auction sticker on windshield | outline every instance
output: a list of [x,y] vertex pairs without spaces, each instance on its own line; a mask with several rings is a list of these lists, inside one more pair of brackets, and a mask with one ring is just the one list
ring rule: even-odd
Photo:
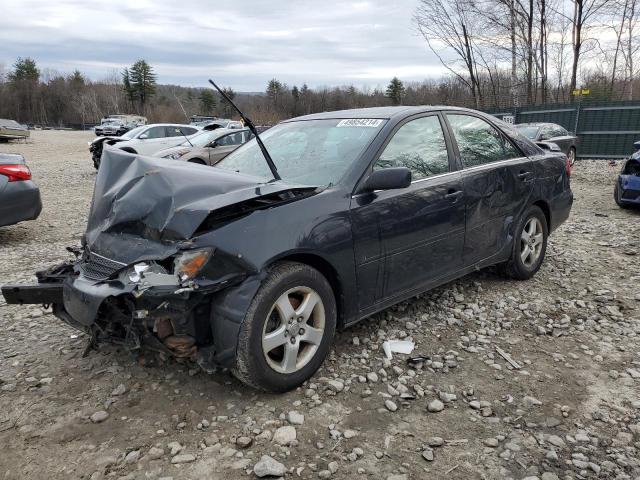
[[383,123],[383,119],[347,119],[340,121],[337,125],[337,127],[366,127],[377,128]]

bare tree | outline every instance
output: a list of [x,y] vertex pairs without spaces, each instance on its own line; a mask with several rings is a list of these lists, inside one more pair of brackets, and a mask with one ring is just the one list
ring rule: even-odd
[[580,63],[580,58],[584,44],[586,40],[585,33],[585,29],[588,29],[597,18],[598,14],[609,4],[611,0],[571,0],[573,8],[572,25],[572,41],[573,55],[571,77],[569,87],[570,92],[576,88],[578,71]]
[[[426,41],[429,47],[439,60],[450,72],[470,89],[476,108],[481,106],[481,94],[476,61],[478,47],[477,42],[480,36],[477,31],[479,26],[478,17],[473,14],[472,4],[470,0],[420,0],[419,4],[414,15],[414,22],[419,32]],[[441,46],[447,47],[455,53],[456,60],[452,62],[445,59],[441,52]],[[466,75],[454,67],[459,61],[463,64]]]

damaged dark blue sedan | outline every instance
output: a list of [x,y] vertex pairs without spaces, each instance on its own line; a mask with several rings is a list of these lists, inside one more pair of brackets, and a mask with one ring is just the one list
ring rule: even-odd
[[229,367],[242,382],[270,391],[285,391],[300,385],[319,368],[330,349],[335,331],[427,290],[484,267],[499,264],[508,276],[525,281],[537,272],[544,258],[549,234],[568,218],[573,199],[569,181],[570,169],[563,154],[543,150],[503,122],[473,110],[444,107],[392,107],[322,113],[286,121],[264,133],[262,139],[273,163],[266,162],[262,148],[254,139],[212,167],[179,163],[105,149],[97,178],[87,229],[74,260],[37,273],[37,285],[6,285],[1,289],[8,303],[50,303],[55,316],[89,334],[92,342],[114,341],[133,349],[145,347],[196,361],[205,368],[217,365]]
[[621,208],[640,207],[640,141],[633,143],[637,151],[622,163],[622,167],[614,188],[614,200]]

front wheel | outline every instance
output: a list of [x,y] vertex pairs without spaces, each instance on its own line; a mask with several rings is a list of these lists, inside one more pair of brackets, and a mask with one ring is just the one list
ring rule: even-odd
[[568,152],[567,155],[569,162],[570,166],[574,166],[576,159],[576,151],[575,147],[571,147]]
[[233,372],[238,379],[254,387],[273,392],[288,391],[298,386],[313,375],[323,362],[330,349],[336,327],[336,303],[332,288],[322,274],[308,265],[290,262],[285,262],[274,265],[251,303],[241,326],[236,353],[236,360]]
[[621,194],[618,182],[617,181],[614,190],[614,199],[617,205],[622,208],[624,209],[628,208],[628,205],[622,202],[621,198]]
[[530,206],[522,217],[516,228],[516,231],[511,258],[505,265],[506,272],[510,277],[520,280],[526,280],[532,278],[539,269],[544,259],[546,251],[548,236],[548,227],[546,217],[540,208],[536,206]]

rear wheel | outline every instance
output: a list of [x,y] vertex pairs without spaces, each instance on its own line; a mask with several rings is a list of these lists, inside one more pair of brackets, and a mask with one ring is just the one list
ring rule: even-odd
[[568,152],[567,155],[569,162],[570,166],[573,166],[576,160],[576,151],[575,147],[571,147]]
[[544,259],[546,251],[548,235],[548,227],[545,215],[539,207],[535,206],[531,206],[527,210],[516,227],[516,231],[511,258],[505,265],[505,271],[510,277],[520,280],[526,280],[532,278],[539,269]]
[[304,264],[286,262],[274,265],[251,303],[241,327],[236,354],[235,376],[245,383],[267,391],[280,392],[291,390],[310,378],[321,365],[330,349],[336,326],[336,304],[332,289],[326,279],[316,270]]

